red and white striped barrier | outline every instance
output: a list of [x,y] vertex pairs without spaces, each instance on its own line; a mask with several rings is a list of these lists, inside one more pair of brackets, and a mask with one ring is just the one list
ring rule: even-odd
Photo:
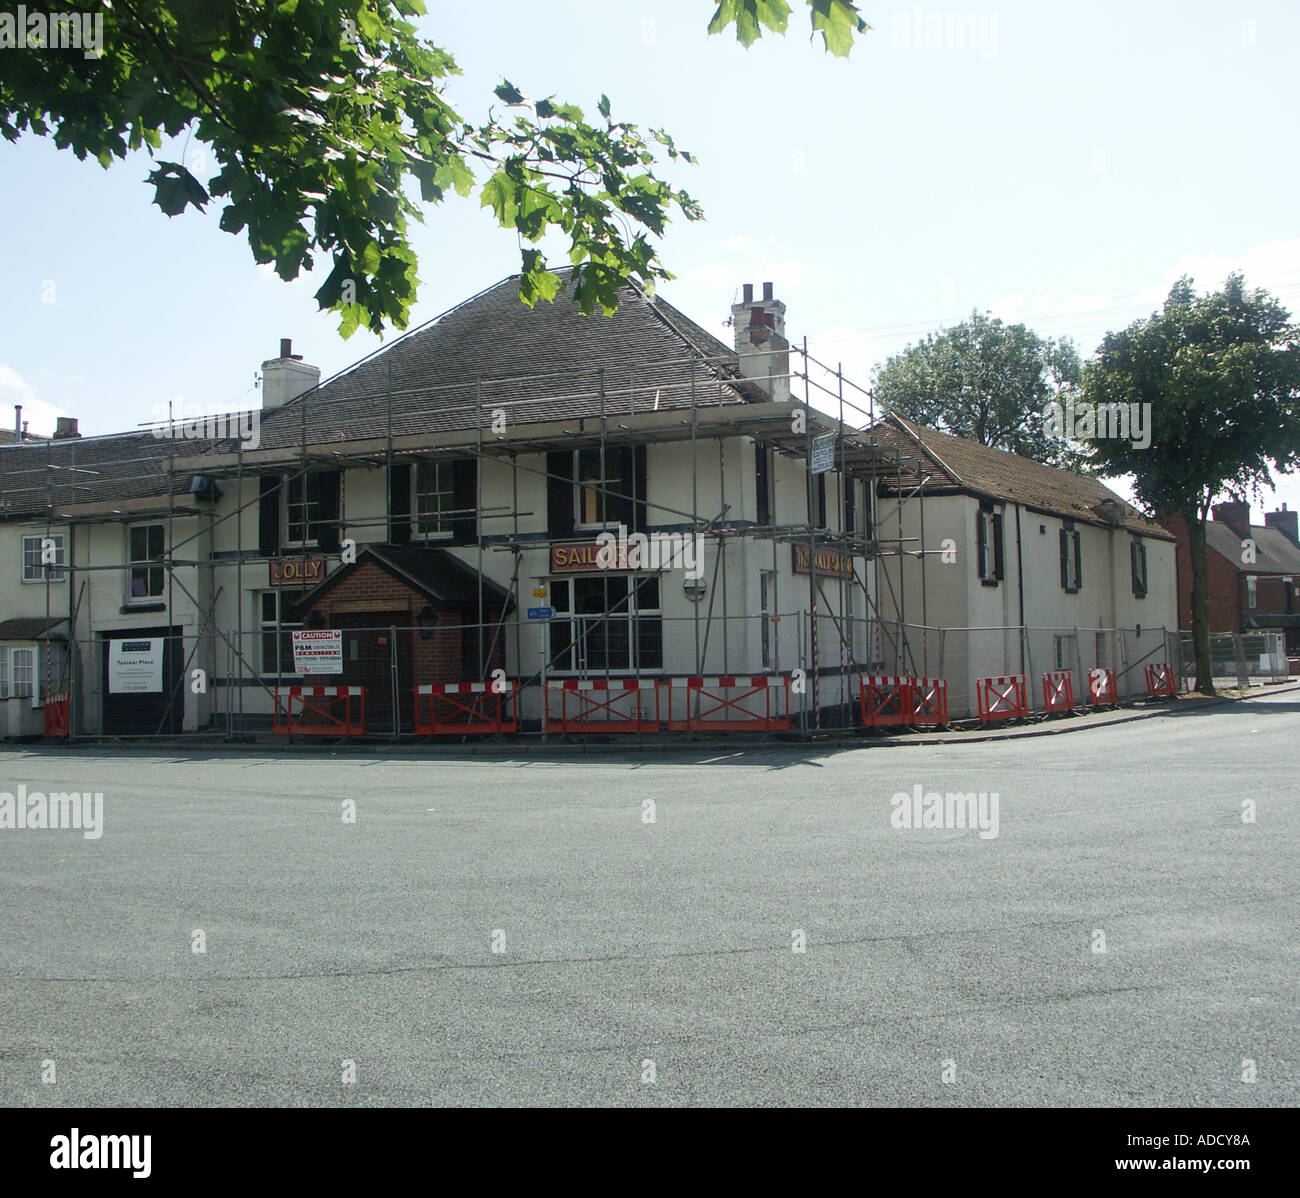
[[1071,671],[1066,670],[1045,672],[1042,676],[1042,686],[1045,712],[1052,713],[1070,711],[1074,709],[1073,679]]
[[1089,689],[1090,701],[1093,706],[1105,706],[1117,704],[1117,683],[1114,669],[1109,667],[1096,667],[1089,670]]
[[365,688],[360,686],[292,686],[285,691],[285,706],[281,707],[281,690],[276,688],[273,732],[294,735],[355,736],[364,735]]
[[414,731],[420,735],[455,735],[509,733],[517,731],[517,712],[516,707],[517,683],[507,680],[500,686],[487,682],[467,682],[424,684],[415,686],[415,708]]
[[1177,692],[1177,683],[1175,674],[1171,663],[1164,662],[1149,664],[1145,668],[1147,690],[1150,698],[1174,696]]
[[[562,732],[636,732],[659,731],[661,726],[658,679],[619,678],[548,680],[546,691],[546,725],[557,723]],[[560,697],[560,713],[558,722],[553,719],[550,697],[558,693]],[[644,699],[648,691],[653,697],[653,713]],[[575,707],[570,711],[571,701]]]
[[976,688],[979,719],[984,722],[1025,717],[1028,713],[1027,686],[1026,675],[990,677],[977,680]]
[[[669,690],[668,725],[670,730],[703,731],[783,731],[789,729],[789,677],[782,675],[750,675],[746,676],[690,676],[665,679],[662,684]],[[684,711],[677,711],[677,698],[682,691]]]
[[938,678],[922,678],[914,681],[912,688],[911,721],[913,726],[930,725],[946,725],[949,721],[948,692],[948,683],[946,679]]
[[864,725],[869,727],[906,725],[912,723],[915,680],[904,676],[868,676],[861,677],[860,694],[862,720]]

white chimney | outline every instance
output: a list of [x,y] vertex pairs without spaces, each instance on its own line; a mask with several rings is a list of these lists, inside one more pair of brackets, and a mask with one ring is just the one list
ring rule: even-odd
[[790,398],[789,362],[789,346],[785,336],[785,304],[773,298],[773,283],[764,282],[762,300],[755,300],[753,284],[744,284],[742,302],[731,307],[735,348],[739,356],[741,375],[751,379],[774,400],[783,402]]
[[303,363],[301,355],[292,354],[291,339],[282,338],[280,344],[280,357],[262,362],[262,408],[266,410],[278,407],[316,386],[320,380],[320,368]]

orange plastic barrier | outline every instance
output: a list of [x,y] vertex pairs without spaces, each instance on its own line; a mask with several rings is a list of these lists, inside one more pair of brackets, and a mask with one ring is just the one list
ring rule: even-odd
[[273,732],[294,735],[355,736],[364,735],[365,688],[357,686],[295,686],[287,689],[285,707],[281,707],[281,691],[276,689]]
[[1055,712],[1072,711],[1075,705],[1074,701],[1072,672],[1066,670],[1045,672],[1042,676],[1042,686],[1045,712]]
[[[547,725],[557,723],[562,732],[649,732],[661,730],[658,680],[629,678],[625,679],[579,679],[547,680]],[[560,694],[560,719],[555,722],[551,708],[551,695]],[[649,692],[653,698],[653,716],[646,709],[645,696]],[[570,701],[576,707],[570,715]]]
[[[790,729],[789,706],[789,677],[781,675],[760,675],[756,676],[693,676],[663,680],[669,691],[668,726],[670,730],[703,731],[782,731]],[[685,714],[674,715],[675,697],[679,692],[685,695]],[[772,697],[777,694],[777,710],[773,711]]]
[[66,737],[69,733],[69,696],[65,691],[46,694],[43,707],[44,715],[44,736],[49,737]]
[[893,676],[864,676],[860,683],[862,723],[867,727],[906,725],[913,721],[913,695],[915,680],[909,677]]
[[1092,705],[1097,706],[1115,705],[1117,701],[1117,687],[1115,673],[1111,667],[1098,667],[1089,670],[1089,692]]
[[984,722],[1025,717],[1028,713],[1027,682],[1024,674],[1006,677],[990,677],[977,680],[976,687],[979,719]]
[[911,724],[915,726],[924,725],[945,725],[949,722],[948,705],[948,683],[946,679],[936,678],[923,678],[913,681],[911,701]]
[[[503,690],[494,690],[492,683],[472,682],[416,685],[415,690],[415,710],[414,731],[421,735],[446,735],[512,733],[517,731],[516,682],[506,681]],[[508,705],[509,715],[503,710]]]
[[1148,694],[1151,698],[1174,696],[1177,692],[1177,683],[1171,662],[1148,664],[1145,669]]

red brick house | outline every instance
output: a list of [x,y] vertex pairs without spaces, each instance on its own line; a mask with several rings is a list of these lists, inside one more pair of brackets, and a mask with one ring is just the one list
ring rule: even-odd
[[[1206,530],[1211,633],[1234,633],[1259,629],[1284,630],[1288,656],[1300,656],[1300,532],[1296,513],[1285,508],[1265,515],[1265,525],[1251,525],[1248,504],[1235,501],[1214,505]],[[1180,628],[1191,629],[1192,566],[1188,534],[1180,516],[1165,517],[1164,525],[1177,536],[1177,564]]]

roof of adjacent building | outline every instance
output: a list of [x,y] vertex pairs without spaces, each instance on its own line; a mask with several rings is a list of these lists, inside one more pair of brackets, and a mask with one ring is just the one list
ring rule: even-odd
[[1216,551],[1241,573],[1300,575],[1300,548],[1278,529],[1266,526],[1250,525],[1250,534],[1255,543],[1255,562],[1246,564],[1242,560],[1242,539],[1236,532],[1224,522],[1209,520],[1205,524],[1207,547]]
[[261,446],[269,449],[326,442],[491,427],[494,409],[504,409],[509,426],[549,420],[627,414],[690,406],[693,390],[697,406],[766,398],[751,385],[739,381],[739,361],[734,351],[671,305],[632,286],[623,287],[616,313],[584,315],[568,290],[529,309],[520,299],[518,275],[510,276],[294,400],[261,415]]
[[55,634],[55,639],[66,639],[68,617],[19,617],[0,621],[0,641],[33,641]]
[[0,446],[0,519],[39,515],[51,509],[83,503],[136,499],[188,493],[190,476],[169,476],[169,456],[183,457],[193,452],[194,442],[170,441],[147,430],[93,437],[57,439]]
[[[1024,457],[924,427],[891,413],[874,426],[880,444],[892,440],[904,451],[921,454],[928,467],[924,494],[963,493],[1017,503],[1037,511],[1101,525],[1116,524],[1104,516],[1102,504],[1120,504],[1118,525],[1138,534],[1173,540],[1173,536],[1158,523],[1146,517],[1095,478],[1040,463]],[[916,484],[916,478],[904,478],[904,492]],[[888,493],[892,480],[885,480],[881,488]]]

